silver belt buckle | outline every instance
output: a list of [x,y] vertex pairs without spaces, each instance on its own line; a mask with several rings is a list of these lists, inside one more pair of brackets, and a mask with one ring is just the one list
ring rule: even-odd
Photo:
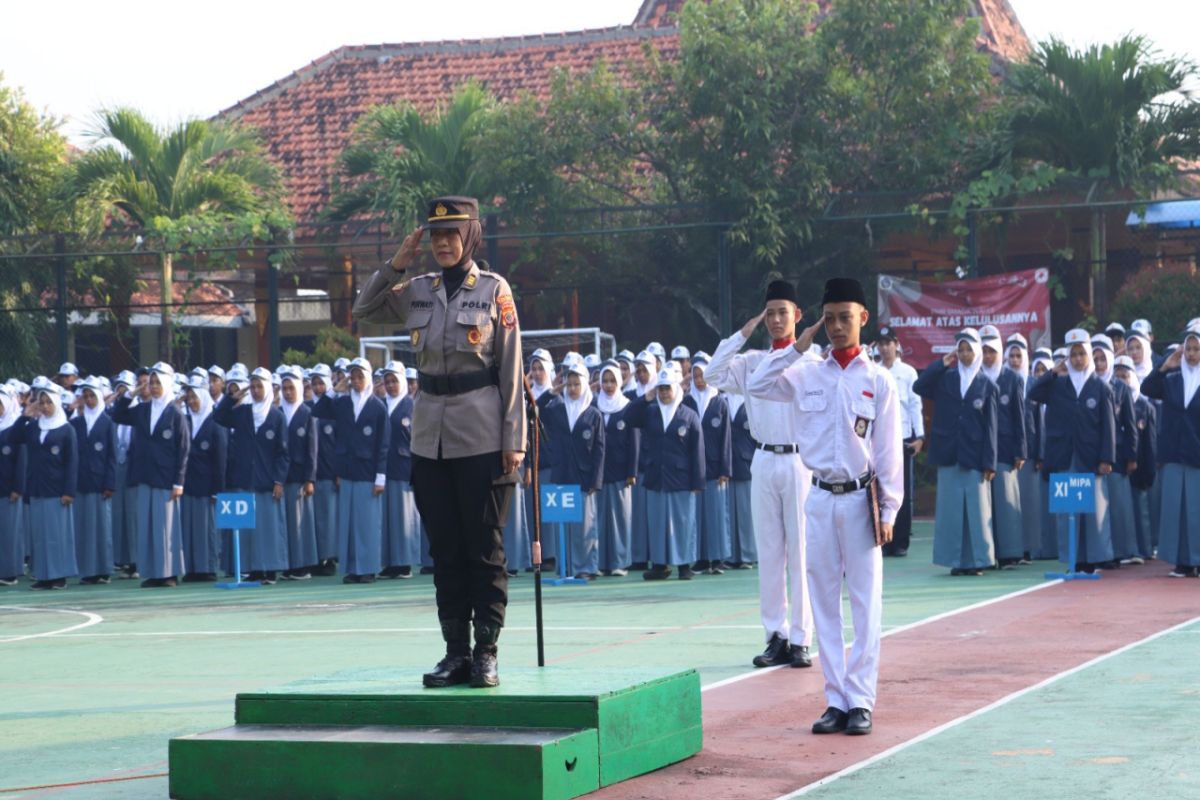
[[836,495],[840,495],[845,493],[845,484],[840,483],[838,484],[833,484],[831,487],[831,492]]
[[786,447],[781,445],[777,445],[773,447],[774,454],[785,454],[786,450]]

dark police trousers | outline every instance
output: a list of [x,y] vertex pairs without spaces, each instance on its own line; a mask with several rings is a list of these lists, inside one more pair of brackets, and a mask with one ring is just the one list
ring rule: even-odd
[[413,454],[412,481],[417,507],[428,533],[434,565],[434,579],[439,618],[443,622],[459,622],[502,627],[504,623],[508,580],[502,534],[514,491],[513,483],[493,483],[501,474],[501,454],[495,452],[474,456],[450,459],[430,459]]
[[894,524],[892,542],[884,547],[883,553],[887,554],[906,551],[910,545],[912,525],[914,494],[914,466],[915,454],[909,446],[913,440],[909,439],[904,441],[903,454],[904,496]]

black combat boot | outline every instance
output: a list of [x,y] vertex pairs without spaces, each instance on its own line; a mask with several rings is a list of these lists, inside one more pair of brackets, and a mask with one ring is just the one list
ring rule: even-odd
[[443,688],[466,683],[471,679],[472,665],[470,646],[470,625],[464,621],[442,621],[441,626],[444,639],[446,643],[446,655],[431,672],[424,674],[423,683],[426,688]]
[[471,685],[476,688],[489,688],[498,686],[499,682],[497,658],[498,652],[497,642],[500,632],[500,627],[493,624],[475,624],[475,644],[470,672]]

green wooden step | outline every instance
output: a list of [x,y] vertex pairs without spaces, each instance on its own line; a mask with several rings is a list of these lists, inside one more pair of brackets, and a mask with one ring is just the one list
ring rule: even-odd
[[236,703],[237,724],[299,725],[442,726],[593,729],[598,732],[600,786],[606,786],[693,756],[702,746],[700,678],[696,670],[635,669],[509,668],[503,669],[501,686],[487,691],[462,687],[436,690],[422,689],[419,672],[395,669],[357,669],[301,681],[263,692],[239,694]]
[[416,800],[450,800],[454,798],[487,798],[494,800],[568,800],[599,788],[597,731],[524,728],[252,725],[241,725],[170,741],[170,797],[182,800],[260,800],[271,798],[302,800],[409,798]]

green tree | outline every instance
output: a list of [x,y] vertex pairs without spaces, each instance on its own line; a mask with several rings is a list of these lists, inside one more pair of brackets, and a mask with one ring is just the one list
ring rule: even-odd
[[[1183,59],[1161,57],[1143,36],[1127,36],[1114,43],[1075,49],[1055,38],[1040,44],[1025,64],[1018,65],[1011,71],[1008,88],[1012,101],[1012,115],[1006,130],[1008,146],[1002,167],[1017,171],[1031,164],[1045,164],[1090,183],[1089,197],[1101,196],[1106,190],[1129,190],[1144,197],[1179,185],[1182,165],[1200,158],[1200,106],[1188,86],[1199,74],[1196,65]],[[1095,210],[1090,221],[1092,306],[1097,317],[1106,319],[1107,269],[1105,219],[1103,211]]]
[[248,232],[265,235],[267,226],[287,219],[282,210],[280,170],[268,159],[256,133],[234,125],[219,125],[194,119],[166,129],[157,128],[135,109],[121,108],[101,112],[90,134],[99,144],[74,161],[71,194],[107,220],[113,211],[119,221],[145,230],[161,248],[162,325],[160,339],[160,358],[171,361],[174,335],[172,319],[174,261],[178,253],[190,245],[209,246],[227,234],[235,244]]
[[340,357],[353,358],[358,356],[358,340],[352,334],[337,326],[332,325],[320,328],[315,337],[313,350],[309,352],[293,349],[286,350],[282,355],[283,363],[312,367],[319,363],[331,365]]
[[[58,130],[58,121],[36,111],[24,98],[20,91],[4,85],[0,73],[0,255],[26,255],[40,244],[34,239],[23,238],[47,230],[63,230],[66,216],[60,190],[67,161],[67,144]],[[0,375],[29,374],[39,367],[39,340],[47,326],[45,315],[18,309],[39,307],[43,283],[38,280],[37,261],[0,259],[0,340],[5,344],[0,350]]]
[[339,222],[360,214],[383,214],[401,229],[409,228],[424,211],[428,198],[443,194],[462,194],[477,197],[484,203],[492,202],[497,191],[492,172],[480,155],[480,141],[487,129],[485,124],[495,104],[491,96],[477,84],[469,82],[459,87],[444,106],[425,116],[410,102],[378,107],[367,114],[358,127],[353,140],[339,158],[340,175],[334,182],[332,199],[325,215]]

